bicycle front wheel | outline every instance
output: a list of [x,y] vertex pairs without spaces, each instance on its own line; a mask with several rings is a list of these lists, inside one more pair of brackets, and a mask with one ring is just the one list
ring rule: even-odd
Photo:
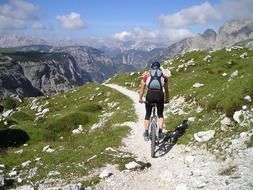
[[151,157],[154,158],[155,157],[155,153],[156,141],[156,137],[157,139],[156,134],[156,126],[153,122],[153,124],[151,124]]

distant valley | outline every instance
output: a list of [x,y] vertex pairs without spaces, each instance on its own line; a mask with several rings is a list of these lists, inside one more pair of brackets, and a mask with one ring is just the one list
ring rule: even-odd
[[131,42],[106,46],[106,44],[97,48],[81,45],[67,45],[67,42],[62,42],[62,46],[58,41],[53,46],[48,40],[21,37],[10,35],[0,35],[0,72],[0,99],[11,94],[17,94],[23,96],[28,96],[51,95],[59,92],[66,91],[76,86],[82,85],[89,82],[94,82],[101,83],[118,73],[138,71],[144,68],[152,61],[157,60],[162,62],[170,59],[177,55],[180,55],[193,50],[216,50],[235,45],[242,46],[249,49],[253,48],[253,20],[233,20],[225,23],[217,32],[211,29],[207,29],[204,33],[191,38],[187,38],[171,45],[167,48],[159,47],[159,44],[144,43],[139,43]]

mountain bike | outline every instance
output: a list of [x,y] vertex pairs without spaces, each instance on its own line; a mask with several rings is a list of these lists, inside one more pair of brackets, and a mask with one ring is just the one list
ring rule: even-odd
[[[156,147],[159,146],[160,142],[160,140],[164,140],[165,136],[164,136],[161,138],[159,138],[159,131],[157,111],[157,103],[151,103],[152,110],[151,112],[152,114],[150,119],[149,132],[149,136],[151,143],[151,157],[153,158],[155,157]],[[143,101],[140,103],[148,103],[147,101]]]
[[150,132],[149,135],[150,133],[151,147],[151,157],[154,158],[155,156],[156,146],[160,145],[159,144],[159,137],[158,139],[159,128],[157,122],[157,104],[155,103],[153,103],[151,104],[152,108],[152,112],[150,128]]

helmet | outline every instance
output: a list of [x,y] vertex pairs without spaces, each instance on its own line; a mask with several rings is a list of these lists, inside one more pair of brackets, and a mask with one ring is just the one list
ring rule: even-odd
[[153,69],[161,68],[160,67],[160,63],[156,61],[156,62],[151,63],[150,67]]

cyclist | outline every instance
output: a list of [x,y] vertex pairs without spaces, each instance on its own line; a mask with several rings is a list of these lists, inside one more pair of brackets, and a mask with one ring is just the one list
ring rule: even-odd
[[163,118],[164,103],[168,103],[169,101],[168,81],[168,77],[164,75],[161,69],[160,68],[160,63],[158,62],[153,62],[150,66],[150,71],[146,74],[144,76],[141,82],[141,86],[139,96],[139,102],[143,104],[143,96],[145,91],[145,87],[147,87],[146,101],[145,103],[146,113],[144,123],[144,130],[145,130],[143,135],[145,141],[149,141],[149,132],[150,118],[152,109],[151,104],[153,103],[157,103],[158,127],[159,125],[159,138],[163,138],[163,134],[164,116]]

